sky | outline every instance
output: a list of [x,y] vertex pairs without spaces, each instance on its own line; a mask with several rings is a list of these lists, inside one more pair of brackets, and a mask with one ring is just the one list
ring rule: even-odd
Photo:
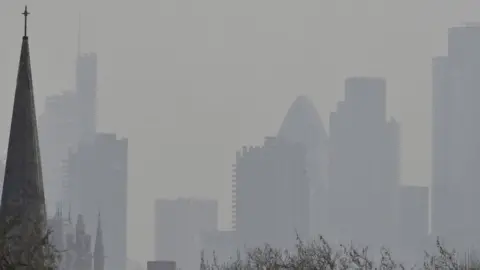
[[153,203],[156,198],[197,197],[218,199],[220,203],[219,226],[227,229],[230,224],[231,169],[236,151],[243,145],[261,145],[264,136],[275,135],[290,105],[297,95],[308,95],[315,104],[328,130],[329,114],[343,98],[344,79],[350,76],[381,76],[387,79],[388,114],[402,123],[402,181],[407,184],[429,185],[431,172],[431,57],[446,54],[447,28],[480,20],[480,0],[403,0],[246,0],[240,1],[198,0],[83,0],[0,0],[0,149],[5,149],[7,144],[14,90],[23,26],[23,4],[29,4],[29,32],[37,115],[41,114],[46,96],[66,90],[73,90],[79,14],[82,18],[81,51],[97,51],[99,60],[98,131],[117,133],[129,139],[128,252],[130,258],[143,262],[153,258]]

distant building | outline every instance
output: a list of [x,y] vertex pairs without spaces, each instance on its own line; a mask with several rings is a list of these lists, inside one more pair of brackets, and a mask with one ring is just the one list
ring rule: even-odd
[[[69,199],[72,203],[72,209],[74,213],[83,213],[86,224],[95,224],[99,209],[102,213],[102,225],[109,229],[103,233],[106,253],[105,267],[109,269],[124,270],[126,266],[126,254],[127,248],[126,244],[127,230],[127,189],[128,167],[128,139],[117,139],[116,134],[96,133],[92,141],[83,141],[75,152],[69,153],[66,171],[69,183]],[[95,228],[90,228],[89,234],[95,234]]]
[[399,205],[399,244],[404,248],[417,251],[417,253],[426,250],[426,246],[428,238],[429,224],[429,191],[428,187],[412,186],[400,186]]
[[367,245],[389,245],[394,241],[396,217],[396,194],[399,183],[400,152],[399,147],[399,124],[394,120],[386,121],[386,81],[382,78],[359,78],[347,78],[345,85],[345,101],[338,103],[336,112],[332,112],[330,118],[329,161],[329,228],[335,240],[345,243],[352,241],[358,244]]
[[180,269],[195,269],[199,267],[200,263],[201,248],[200,243],[200,235],[203,233],[217,231],[218,221],[218,203],[213,200],[183,199],[172,200],[160,199],[155,201],[155,260],[174,260]]
[[147,270],[176,270],[176,262],[174,261],[151,261],[147,262]]
[[480,173],[480,151],[478,147],[480,143],[480,123],[478,119],[480,112],[479,104],[480,100],[480,75],[480,53],[478,49],[480,45],[480,26],[469,25],[451,28],[448,32],[448,56],[433,58],[432,69],[433,102],[432,161],[432,233],[459,249],[464,251],[474,245],[478,247],[480,243],[480,238],[477,233],[480,226],[480,215],[477,209],[480,204],[480,198],[477,193],[480,188],[480,181],[476,181]]
[[91,140],[95,136],[96,130],[96,107],[97,85],[97,56],[95,53],[79,54],[76,63],[76,93],[79,106],[77,106],[78,112],[81,135],[82,140]]
[[79,132],[76,108],[78,105],[75,93],[71,92],[64,92],[61,94],[53,95],[46,98],[44,111],[39,118],[39,138],[42,151],[43,172],[45,176],[45,189],[47,201],[47,210],[51,212],[55,211],[56,206],[54,203],[65,199],[64,193],[67,188],[63,171],[64,162],[68,155],[69,149],[75,149],[78,144],[79,138]]
[[288,141],[292,143],[302,143],[307,151],[306,156],[306,170],[310,188],[310,233],[312,237],[327,233],[328,217],[327,183],[328,153],[328,136],[326,132],[321,119],[314,105],[308,97],[304,96],[299,96],[293,103],[289,109],[283,121],[278,133],[277,137],[282,140]]
[[293,248],[296,242],[296,232],[303,240],[309,236],[309,183],[306,168],[306,151],[305,146],[299,143],[293,143],[272,137],[267,137],[263,146],[244,148],[241,152],[237,152],[233,183],[234,213],[237,236],[241,242],[237,244],[243,252],[243,247],[255,247],[268,243],[276,247]]

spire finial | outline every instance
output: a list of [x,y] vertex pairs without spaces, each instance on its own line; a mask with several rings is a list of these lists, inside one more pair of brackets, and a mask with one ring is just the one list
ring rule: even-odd
[[23,13],[21,14],[23,14],[25,18],[24,29],[24,37],[27,37],[27,18],[30,13],[28,12],[27,5],[25,5],[25,9]]

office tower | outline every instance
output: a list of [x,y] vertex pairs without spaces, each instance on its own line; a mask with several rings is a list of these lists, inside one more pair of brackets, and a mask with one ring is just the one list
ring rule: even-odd
[[468,25],[449,29],[448,34],[448,56],[433,58],[432,69],[433,103],[432,158],[433,156],[432,188],[432,233],[448,241],[459,249],[468,247],[472,244],[479,244],[480,240],[477,235],[477,231],[480,224],[480,215],[475,211],[480,202],[476,191],[480,189],[480,182],[477,178],[480,173],[480,153],[477,146],[480,142],[480,125],[478,118],[480,111],[478,104],[480,100],[480,76],[476,75],[480,72],[480,27]]
[[[98,211],[102,211],[102,225],[109,230],[103,231],[103,238],[105,246],[105,268],[124,270],[126,266],[127,207],[128,149],[128,139],[117,139],[116,134],[97,133],[91,141],[83,141],[75,152],[70,152],[67,162],[67,172],[69,184],[69,196],[74,213],[82,213],[87,224],[96,224]],[[87,232],[91,235],[95,235],[95,227]]]
[[239,249],[245,246],[254,247],[268,243],[276,247],[287,248],[293,248],[296,242],[296,232],[303,239],[307,239],[309,232],[309,184],[306,169],[306,148],[301,144],[294,144],[272,137],[267,137],[263,146],[251,147],[243,147],[242,152],[237,152],[233,183],[234,213],[237,236],[240,241]]
[[399,124],[394,120],[386,122],[386,81],[382,78],[358,78],[348,78],[345,83],[345,101],[338,103],[336,112],[332,112],[330,118],[329,161],[329,228],[335,239],[343,243],[353,241],[358,244],[371,245],[388,245],[394,240],[395,210],[395,196],[399,178],[400,155],[399,150]]
[[325,234],[327,229],[327,209],[328,200],[326,199],[327,192],[328,136],[325,130],[321,119],[314,105],[308,97],[304,96],[299,96],[293,103],[289,109],[278,132],[277,137],[282,140],[288,141],[292,143],[299,143],[303,144],[306,150],[306,166],[307,176],[310,182],[310,234],[314,237],[320,234]]
[[404,249],[413,250],[418,254],[421,254],[426,248],[428,238],[429,222],[428,214],[429,212],[429,191],[428,187],[412,186],[401,186],[399,194],[399,235],[399,243]]
[[[29,47],[29,39],[27,35],[27,17],[29,13],[25,6],[25,30],[22,42],[14,100],[4,179],[1,201],[0,218],[3,228],[13,226],[9,233],[9,238],[6,244],[11,254],[11,262],[27,264],[29,268],[36,269],[45,267],[44,251],[40,248],[33,251],[27,261],[25,257],[25,250],[32,250],[32,243],[40,243],[45,236],[47,224],[40,152],[38,140],[37,122],[35,108],[31,67]],[[18,224],[8,224],[11,222],[18,222]]]
[[79,53],[76,64],[76,91],[78,106],[77,105],[78,111],[81,139],[84,140],[92,140],[95,135],[96,129],[96,103],[97,81],[97,55],[94,53],[83,54]]
[[184,269],[195,269],[199,267],[201,250],[200,245],[200,234],[207,232],[216,231],[218,222],[218,203],[214,200],[180,199],[172,200],[160,199],[155,202],[155,260],[171,260],[176,262],[179,268]]
[[47,202],[47,209],[50,213],[55,210],[57,202],[64,200],[64,193],[67,188],[65,181],[63,166],[63,162],[67,157],[69,149],[75,149],[78,143],[79,135],[76,106],[78,105],[74,92],[63,92],[63,93],[50,96],[46,98],[44,111],[39,118],[39,138],[42,151],[43,172],[45,180],[45,190]]

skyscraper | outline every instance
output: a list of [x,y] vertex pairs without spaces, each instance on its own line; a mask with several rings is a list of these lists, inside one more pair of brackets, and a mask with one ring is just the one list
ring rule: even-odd
[[234,213],[237,237],[242,242],[237,244],[240,249],[246,245],[250,247],[260,246],[267,242],[275,247],[288,248],[293,248],[296,242],[296,232],[303,240],[309,236],[309,183],[306,170],[306,151],[305,146],[299,143],[292,143],[273,137],[267,137],[263,146],[251,147],[244,147],[241,152],[237,152],[236,163],[234,170],[234,188],[233,192],[234,200]]
[[12,237],[7,244],[11,249],[13,262],[25,263],[34,269],[44,267],[44,250],[40,248],[31,255],[33,260],[25,261],[24,250],[32,250],[32,243],[40,243],[45,236],[46,230],[46,215],[44,191],[40,153],[37,130],[37,126],[30,59],[29,44],[27,33],[27,18],[29,14],[25,6],[25,30],[22,42],[13,109],[3,187],[0,210],[1,226],[14,226],[14,229],[9,231]]
[[433,158],[432,201],[432,223],[433,234],[447,239],[458,248],[466,248],[473,244],[480,244],[480,239],[476,232],[480,224],[480,216],[477,212],[477,208],[480,203],[480,199],[476,192],[480,189],[480,182],[477,177],[480,173],[480,151],[478,147],[480,140],[480,123],[478,119],[480,108],[478,104],[480,100],[480,78],[478,74],[480,70],[480,27],[469,25],[448,29],[448,56],[435,58],[433,62],[433,139],[432,154]]
[[391,243],[394,234],[395,200],[395,195],[399,181],[399,167],[400,163],[399,144],[399,124],[394,120],[386,122],[386,81],[382,78],[348,78],[345,84],[345,101],[339,102],[336,112],[332,112],[330,117],[329,164],[329,227],[335,239],[344,243],[352,240],[357,243],[370,245]]
[[[116,134],[102,133],[97,133],[91,141],[83,141],[75,152],[70,152],[67,163],[67,172],[69,184],[69,195],[74,213],[82,213],[87,224],[96,224],[98,211],[102,211],[102,225],[109,230],[103,232],[106,256],[105,265],[106,269],[115,269],[124,270],[126,266],[127,236],[127,190],[128,168],[128,140],[124,138],[118,140]],[[91,228],[88,234],[95,235],[95,228]]]
[[97,55],[94,53],[83,54],[79,53],[76,64],[76,91],[78,106],[78,112],[81,136],[81,140],[92,140],[96,131],[96,105],[97,83]]
[[67,187],[65,181],[63,163],[67,157],[69,150],[74,150],[78,144],[79,138],[79,133],[77,113],[76,108],[77,104],[76,95],[72,92],[65,92],[59,94],[53,95],[46,98],[45,103],[45,109],[39,118],[39,134],[40,146],[42,150],[43,171],[45,178],[45,190],[47,201],[47,211],[54,211],[58,203],[64,199],[64,193]]
[[306,156],[306,170],[310,188],[310,232],[313,237],[317,236],[326,232],[327,228],[327,213],[328,207],[327,192],[328,136],[325,130],[320,116],[311,100],[305,96],[298,96],[289,109],[284,119],[277,135],[278,138],[292,143],[299,143],[303,145],[307,151]]

